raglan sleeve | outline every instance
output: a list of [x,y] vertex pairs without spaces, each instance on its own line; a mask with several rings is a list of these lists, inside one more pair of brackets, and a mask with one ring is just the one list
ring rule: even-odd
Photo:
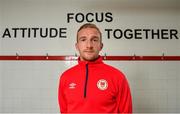
[[122,74],[123,75],[123,79],[119,82],[118,99],[118,106],[119,106],[118,108],[120,113],[132,113],[132,98],[130,88],[127,80],[125,76]]
[[60,112],[63,113],[67,113],[67,104],[64,92],[65,87],[64,84],[65,86],[65,81],[63,77],[63,73],[60,77],[59,83],[58,94],[58,101],[60,109]]

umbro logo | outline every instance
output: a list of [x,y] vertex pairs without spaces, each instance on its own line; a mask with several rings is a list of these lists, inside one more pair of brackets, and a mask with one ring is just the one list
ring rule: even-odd
[[75,88],[77,84],[75,83],[70,83],[69,85],[69,89],[75,89]]

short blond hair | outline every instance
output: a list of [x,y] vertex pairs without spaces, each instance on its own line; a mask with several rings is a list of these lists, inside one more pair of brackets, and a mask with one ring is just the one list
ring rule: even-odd
[[95,24],[90,23],[86,23],[81,26],[80,27],[77,32],[77,43],[78,41],[78,32],[83,29],[88,28],[93,28],[97,30],[99,32],[100,36],[100,40],[102,43],[102,34],[100,30]]

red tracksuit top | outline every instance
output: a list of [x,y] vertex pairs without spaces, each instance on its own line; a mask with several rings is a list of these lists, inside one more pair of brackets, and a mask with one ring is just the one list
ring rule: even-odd
[[75,66],[69,69],[62,74],[60,78],[60,81],[58,93],[58,99],[61,113],[81,113],[79,112],[88,113],[92,112],[99,113],[132,113],[132,102],[130,90],[128,83],[124,75],[118,70],[113,67],[103,63],[102,61],[102,57],[100,57],[95,61],[91,62],[81,61],[78,58],[78,65]]

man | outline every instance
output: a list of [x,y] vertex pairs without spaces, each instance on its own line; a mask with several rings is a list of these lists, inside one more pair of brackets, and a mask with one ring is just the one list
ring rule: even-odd
[[102,40],[102,35],[99,29],[95,24],[88,23],[81,26],[77,32],[77,43],[75,44],[76,48],[79,52],[80,55],[78,59],[78,65],[71,68],[64,72],[60,78],[60,82],[58,96],[59,103],[60,107],[60,111],[63,113],[81,113],[79,112],[88,113],[94,112],[97,113],[132,113],[132,101],[131,97],[130,90],[128,83],[124,75],[118,70],[113,67],[106,64],[102,62],[102,58],[99,53],[103,47]]

